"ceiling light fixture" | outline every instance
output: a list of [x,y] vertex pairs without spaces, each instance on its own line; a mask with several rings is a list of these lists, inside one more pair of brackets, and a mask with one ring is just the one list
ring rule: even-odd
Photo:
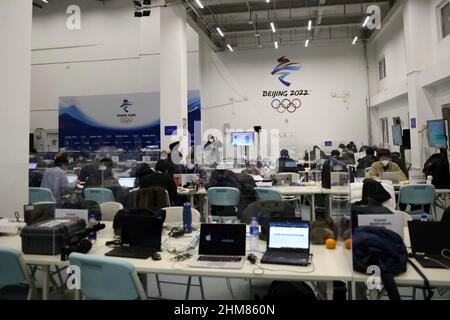
[[229,51],[233,52],[234,50],[230,44],[227,44],[227,46],[229,50]]
[[195,0],[198,6],[199,6],[202,10],[204,7],[201,1],[199,0]]
[[356,44],[357,40],[358,40],[358,36],[355,36],[352,43],[353,45]]
[[309,45],[310,40],[308,38],[305,42],[305,47],[308,47]]
[[271,22],[270,25],[273,33],[277,32],[276,31],[275,25],[274,22]]
[[364,27],[366,27],[367,23],[369,22],[370,18],[371,17],[367,16],[364,21],[362,25]]
[[309,32],[312,28],[312,20],[309,20],[308,23],[308,30]]
[[216,29],[219,34],[221,37],[225,37],[223,32],[222,31],[218,26]]
[[278,41],[275,41],[274,44],[275,48],[278,49],[279,48]]

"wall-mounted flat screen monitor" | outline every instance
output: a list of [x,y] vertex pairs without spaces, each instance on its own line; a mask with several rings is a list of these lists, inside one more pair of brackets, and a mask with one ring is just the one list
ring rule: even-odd
[[402,133],[402,129],[400,125],[395,125],[393,126],[392,126],[393,144],[397,146],[402,146],[403,144]]
[[430,147],[441,148],[447,148],[447,138],[446,133],[445,120],[441,119],[439,120],[428,120],[427,122],[428,136],[428,143]]
[[248,146],[253,145],[253,132],[232,132],[232,144],[238,146]]

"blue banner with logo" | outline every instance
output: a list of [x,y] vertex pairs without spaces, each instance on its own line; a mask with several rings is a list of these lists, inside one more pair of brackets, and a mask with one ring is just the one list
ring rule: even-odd
[[[94,151],[102,147],[113,147],[128,150],[138,150],[142,148],[160,148],[160,96],[159,92],[88,96],[59,97],[59,147],[68,150]],[[201,121],[201,113],[200,94],[199,90],[193,90],[188,92],[188,127],[193,137],[194,121]]]

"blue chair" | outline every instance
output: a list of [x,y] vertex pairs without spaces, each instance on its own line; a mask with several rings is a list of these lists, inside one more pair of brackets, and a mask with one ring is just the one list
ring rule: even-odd
[[[239,189],[231,187],[212,187],[207,190],[208,204],[211,206],[234,207],[236,208],[240,202],[240,193]],[[224,217],[232,220],[236,219],[236,216],[232,216],[230,217]],[[225,220],[221,215],[220,220]]]
[[[15,299],[26,298],[28,300],[32,299],[36,292],[35,286],[28,269],[25,264],[21,252],[12,248],[0,247],[0,300],[5,299]],[[28,285],[28,289],[24,287],[23,284]],[[25,289],[26,293],[22,290]]]
[[85,200],[95,201],[99,204],[106,202],[115,202],[114,196],[112,191],[110,189],[104,188],[88,188],[84,190],[84,196]]
[[40,202],[55,202],[53,195],[51,190],[47,188],[34,187],[30,187],[29,190],[29,203],[32,204]]
[[256,187],[254,189],[256,193],[257,200],[260,201],[268,200],[275,201],[283,201],[283,198],[280,192],[272,188],[266,187]]
[[[399,196],[399,201],[398,207],[400,203],[404,204],[417,205],[430,205],[430,209],[434,211],[432,207],[434,200],[436,187],[432,185],[420,184],[415,185],[411,185],[401,186]],[[422,210],[406,211],[415,220],[421,219],[421,214],[425,212]]]
[[134,266],[128,262],[123,260],[113,258],[88,255],[79,253],[72,253],[69,257],[70,264],[80,267],[80,290],[83,296],[91,299],[102,300],[133,300],[140,299],[145,300],[147,297]]

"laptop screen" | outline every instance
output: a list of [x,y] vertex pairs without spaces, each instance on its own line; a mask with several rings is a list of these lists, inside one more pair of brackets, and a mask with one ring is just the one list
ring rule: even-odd
[[202,223],[200,229],[199,252],[200,255],[220,255],[241,256],[245,256],[246,246],[246,224],[210,224]]
[[300,221],[287,221],[269,221],[269,229],[268,246],[268,250],[277,250],[284,251],[288,250],[302,252],[309,252],[309,223]]
[[35,169],[39,166],[38,165],[37,163],[29,163],[29,169]]
[[121,187],[126,188],[134,188],[135,180],[135,178],[133,177],[120,177],[118,181],[121,186]]
[[77,181],[76,180],[79,178],[75,175],[67,175],[68,181],[69,183],[73,183]]
[[408,226],[412,252],[414,253],[418,252],[428,254],[440,254],[443,249],[450,247],[450,233],[447,231],[450,230],[450,222],[443,222],[429,221],[425,222],[415,220],[417,221],[409,221]]

